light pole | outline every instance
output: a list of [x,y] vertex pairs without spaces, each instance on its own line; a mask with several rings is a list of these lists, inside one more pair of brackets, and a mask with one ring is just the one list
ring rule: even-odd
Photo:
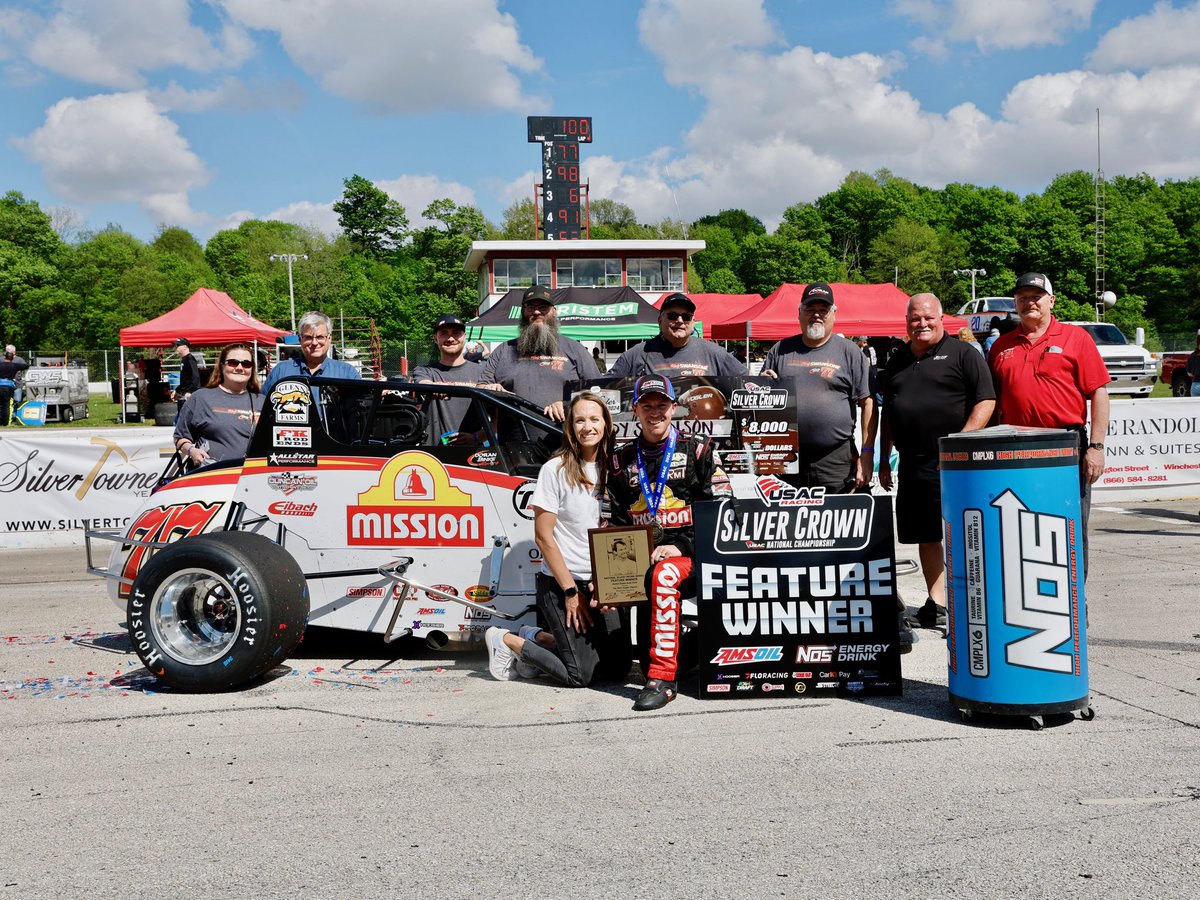
[[971,299],[973,303],[976,298],[976,276],[987,276],[987,269],[979,268],[972,268],[970,269],[956,269],[952,271],[955,276],[969,274],[971,278]]
[[286,261],[288,270],[289,294],[290,305],[291,327],[292,332],[296,334],[296,323],[293,280],[292,269],[293,263],[299,260],[308,260],[308,256],[304,254],[270,254],[270,261]]

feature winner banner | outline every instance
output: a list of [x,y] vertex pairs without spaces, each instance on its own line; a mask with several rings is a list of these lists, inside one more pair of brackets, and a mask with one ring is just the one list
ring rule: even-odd
[[84,529],[125,529],[144,498],[149,495],[173,451],[171,427],[124,429],[75,429],[6,434],[0,437],[0,548],[27,548],[82,544]]
[[823,489],[792,488],[770,475],[756,477],[754,499],[726,499],[695,506],[701,698],[794,697],[816,695],[897,695],[902,694],[891,497],[864,495],[825,495]]

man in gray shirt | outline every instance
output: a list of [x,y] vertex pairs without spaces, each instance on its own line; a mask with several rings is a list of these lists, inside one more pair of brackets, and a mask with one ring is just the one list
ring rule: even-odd
[[600,373],[591,355],[579,342],[560,334],[552,295],[549,289],[535,284],[523,294],[521,325],[518,337],[496,348],[485,363],[479,386],[495,390],[507,390],[538,405],[551,420],[558,422],[564,421],[563,386],[569,381],[599,377]]
[[[826,283],[811,283],[803,291],[799,315],[802,333],[782,340],[767,352],[762,375],[774,378],[790,378],[794,381],[800,446],[800,483],[804,486],[822,486],[830,493],[846,493],[868,485],[872,479],[877,412],[869,387],[867,357],[850,341],[833,333],[837,313],[832,290]],[[861,452],[854,444],[854,407],[858,407],[862,438]]]
[[745,366],[717,344],[692,334],[696,305],[686,294],[676,292],[666,297],[661,305],[658,319],[660,334],[629,349],[619,357],[606,375],[614,377],[636,377],[646,374],[659,374],[672,379],[689,376],[734,376],[748,374]]
[[[412,370],[412,380],[424,383],[448,383],[474,385],[478,383],[483,371],[482,363],[468,361],[465,357],[465,323],[456,315],[448,314],[440,317],[434,325],[434,339],[439,351],[439,360]],[[482,423],[469,422],[464,430],[464,420],[471,414],[472,400],[464,397],[430,398],[425,407],[428,443],[475,443],[475,432]]]

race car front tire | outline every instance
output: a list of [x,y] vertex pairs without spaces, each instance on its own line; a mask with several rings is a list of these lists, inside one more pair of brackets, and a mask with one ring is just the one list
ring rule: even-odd
[[299,565],[281,546],[260,535],[244,532],[218,532],[187,538],[157,552],[137,576],[127,604],[128,630],[134,648],[145,667],[170,687],[187,692],[216,692],[228,690],[255,678],[284,662],[301,641],[309,610],[308,588]]

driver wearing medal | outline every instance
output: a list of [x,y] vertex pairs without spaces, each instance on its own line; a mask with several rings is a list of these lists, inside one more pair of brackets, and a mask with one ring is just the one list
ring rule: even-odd
[[[714,490],[728,489],[728,479],[714,461],[710,444],[680,434],[671,421],[676,409],[675,391],[669,379],[654,373],[638,378],[634,385],[632,409],[641,427],[640,437],[620,447],[611,458],[607,487],[611,526],[650,525],[652,530],[652,564],[645,579],[649,606],[639,611],[637,634],[639,657],[648,680],[632,707],[637,712],[658,709],[675,699],[680,666],[682,598],[695,594],[693,503],[714,498]],[[695,657],[693,646],[687,656]]]

